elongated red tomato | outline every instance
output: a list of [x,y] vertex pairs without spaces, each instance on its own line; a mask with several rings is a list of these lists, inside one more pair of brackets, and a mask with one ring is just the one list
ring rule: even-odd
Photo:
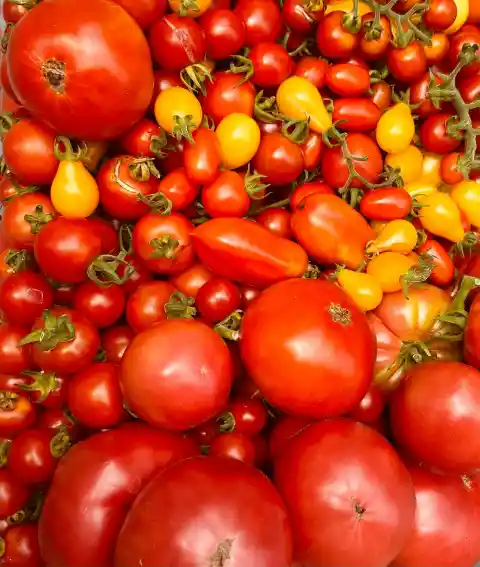
[[375,342],[366,317],[345,293],[331,282],[316,280],[293,279],[280,283],[264,291],[249,307],[243,320],[240,341],[241,356],[248,372],[268,401],[288,414],[316,418],[331,417],[341,415],[356,407],[368,390],[373,376],[373,366],[375,358]]
[[236,218],[219,218],[208,221],[197,228],[192,234],[192,238],[196,254],[204,265],[215,274],[237,282],[262,288],[267,287],[278,281],[303,275],[307,269],[308,259],[304,250],[297,244],[286,239],[275,236],[263,227],[249,220]]
[[343,121],[338,126],[339,129],[347,131],[354,131],[361,132],[374,130],[380,118],[381,114],[380,108],[370,99],[364,98],[340,98],[333,101],[333,111],[332,118],[333,122]]
[[183,155],[185,170],[188,177],[192,182],[202,185],[211,184],[219,174],[219,168],[221,160],[220,151],[217,138],[214,132],[207,128],[200,128],[193,133],[194,144],[187,144],[184,151]]
[[360,202],[360,211],[362,215],[371,220],[386,221],[405,218],[410,213],[412,205],[412,199],[409,193],[403,189],[392,187],[386,187],[373,190],[366,193]]

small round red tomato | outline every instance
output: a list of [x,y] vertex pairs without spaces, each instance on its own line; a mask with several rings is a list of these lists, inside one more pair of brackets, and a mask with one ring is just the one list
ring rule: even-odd
[[349,412],[348,415],[351,418],[366,424],[375,424],[382,415],[385,405],[385,399],[383,394],[377,386],[372,385],[367,393],[361,401],[358,406]]
[[364,132],[374,130],[381,116],[380,108],[370,99],[364,98],[340,98],[333,101],[333,109],[332,120],[335,122],[342,121],[342,123],[338,124],[338,128],[347,132],[351,131]]
[[244,179],[241,175],[234,171],[222,171],[212,184],[204,186],[201,196],[202,204],[207,214],[213,218],[220,217],[243,217],[248,213],[251,203],[250,197],[247,192],[245,186]]
[[11,471],[5,468],[0,468],[0,517],[5,518],[14,514],[23,508],[28,501],[30,496],[30,489],[21,483],[19,479],[14,476]]
[[309,34],[314,30],[315,26],[324,17],[323,2],[312,2],[307,5],[301,0],[285,0],[282,10],[282,14],[285,22],[289,29],[300,34],[305,35]]
[[216,437],[212,442],[209,449],[209,456],[214,457],[230,458],[238,460],[250,465],[253,465],[255,461],[255,446],[249,436],[236,432],[225,433]]
[[165,13],[168,5],[167,0],[115,0],[119,5],[131,15],[142,29],[147,29]]
[[151,213],[142,217],[135,226],[133,233],[133,247],[135,252],[145,263],[148,269],[156,273],[167,274],[179,273],[191,266],[194,262],[194,253],[190,236],[193,226],[186,217],[178,213],[173,213],[168,216]]
[[29,347],[19,345],[20,340],[30,331],[29,327],[23,327],[6,323],[3,323],[0,327],[0,372],[6,374],[18,374],[30,368],[31,364],[31,352]]
[[404,48],[391,47],[388,52],[387,61],[388,68],[395,79],[405,83],[411,83],[421,78],[427,68],[427,63],[425,53],[422,45],[418,41],[414,41]]
[[50,481],[53,476],[58,460],[52,453],[50,445],[52,436],[48,430],[42,429],[32,429],[23,432],[12,441],[8,455],[8,468],[21,482],[27,485],[33,485],[42,484]]
[[251,286],[241,286],[240,289],[242,297],[242,301],[241,305],[244,309],[247,307],[261,295],[261,290],[258,289]]
[[455,151],[462,141],[447,134],[447,122],[451,117],[451,115],[444,113],[438,113],[427,118],[421,126],[419,131],[420,139],[425,151],[443,155]]
[[227,317],[233,312],[240,307],[241,299],[241,295],[238,286],[225,278],[213,277],[203,285],[197,294],[196,299],[197,308],[204,319],[213,323],[219,322]]
[[440,172],[443,182],[449,185],[453,185],[461,182],[464,178],[463,174],[459,171],[457,167],[459,158],[461,157],[461,153],[454,152],[443,156],[442,161],[441,160]]
[[370,76],[368,70],[353,64],[345,63],[340,63],[331,66],[328,70],[326,76],[326,84],[332,92],[343,97],[355,97],[364,94],[370,88]]
[[450,27],[455,21],[457,14],[457,6],[454,0],[432,0],[427,10],[424,15],[424,23],[427,27],[436,31],[442,31]]
[[282,29],[282,15],[278,4],[272,0],[240,0],[234,11],[240,17],[244,24],[246,30],[245,45],[251,47],[263,42],[276,41],[280,36]]
[[324,146],[321,135],[315,132],[310,131],[305,142],[300,145],[303,159],[303,166],[305,171],[314,172],[319,167],[324,151]]
[[141,284],[130,296],[127,302],[126,311],[126,318],[129,325],[136,333],[138,333],[167,318],[165,307],[169,302],[172,295],[176,290],[171,283],[163,281],[153,281]]
[[[468,104],[480,98],[480,75],[473,75],[475,76],[468,77],[458,82],[458,88],[464,102]],[[471,116],[476,118],[480,117],[480,109],[476,108],[471,111]]]
[[125,305],[125,294],[121,286],[115,285],[107,287],[102,287],[91,281],[87,281],[79,285],[76,289],[74,295],[74,301],[73,305],[75,309],[86,317],[98,328],[104,328],[114,324],[122,315]]
[[5,161],[10,171],[16,176],[20,183],[28,185],[50,185],[55,177],[59,163],[54,154],[55,131],[36,119],[22,119],[11,127],[3,139],[3,152]]
[[379,108],[382,112],[386,110],[391,104],[392,100],[392,89],[390,85],[385,81],[380,81],[372,85],[371,90],[372,92],[371,99]]
[[410,214],[412,206],[412,199],[409,193],[402,188],[390,187],[386,187],[369,191],[364,195],[360,202],[360,211],[364,217],[370,220],[387,221],[399,219],[403,219]]
[[216,9],[209,10],[200,18],[199,22],[204,31],[207,47],[207,55],[210,59],[217,60],[225,59],[238,52],[244,44],[246,36],[245,26],[238,14],[228,9]]
[[84,434],[84,430],[82,426],[80,426],[79,422],[72,420],[70,414],[60,409],[47,409],[42,412],[35,426],[40,429],[45,429],[55,433],[57,433],[65,430],[72,441],[76,441]]
[[16,325],[28,327],[32,325],[36,318],[41,315],[44,309],[49,309],[53,304],[53,292],[52,288],[43,275],[27,270],[20,273],[8,276],[2,283],[0,289],[0,310],[8,322]]
[[8,23],[17,23],[22,17],[28,13],[29,9],[21,4],[17,4],[8,0],[2,3],[2,13],[4,21]]
[[206,88],[206,93],[202,104],[205,114],[211,117],[216,125],[226,116],[233,113],[239,113],[253,116],[256,93],[254,85],[249,81],[245,81],[239,85],[241,78],[235,74],[224,72],[218,72],[213,75],[213,82],[208,84]]
[[294,190],[290,196],[290,207],[292,211],[295,211],[304,198],[305,198],[309,195],[316,193],[323,194],[330,194],[334,195],[335,192],[330,186],[323,182],[311,182],[298,185]]
[[44,563],[41,556],[40,552],[38,536],[38,528],[37,524],[22,524],[10,527],[4,538],[5,551],[2,557],[4,564],[16,567],[43,567]]
[[35,242],[40,231],[47,223],[53,219],[55,212],[51,201],[47,195],[37,192],[24,194],[14,198],[6,206],[3,213],[2,228],[7,244],[13,248],[32,250]]
[[102,242],[98,234],[93,231],[88,219],[69,219],[60,217],[51,221],[41,230],[36,239],[34,251],[36,260],[40,268],[46,276],[63,283],[78,283],[87,279],[87,268],[96,257],[100,255]]
[[[426,72],[421,78],[411,84],[410,89],[410,96],[409,98],[410,104],[415,105],[411,112],[423,118],[436,114],[439,110],[428,96],[428,93],[432,79],[429,72]],[[437,84],[441,84],[441,79],[435,76],[434,80]],[[446,103],[440,102],[440,108],[444,107]]]
[[119,424],[124,416],[123,400],[120,386],[117,366],[110,362],[92,364],[73,377],[70,382],[68,401],[68,406],[74,418],[91,429],[103,429],[113,427]]
[[324,17],[324,19],[319,23],[317,30],[316,37],[317,44],[321,54],[328,59],[341,59],[346,58],[353,54],[359,44],[360,38],[359,34],[352,33],[343,27],[342,22],[344,16],[344,12],[334,11]]
[[33,425],[37,418],[37,409],[26,395],[5,390],[0,391],[0,438],[12,438],[16,436]]
[[183,153],[184,165],[187,176],[193,183],[201,185],[206,185],[213,182],[219,173],[219,168],[221,161],[220,151],[217,138],[214,132],[210,129],[201,127],[193,133],[194,144],[187,144]]
[[174,14],[169,14],[156,21],[149,30],[148,37],[154,60],[158,63],[160,67],[168,71],[179,71],[188,66],[194,64],[203,60],[206,53],[206,46],[205,37],[202,29],[198,23],[193,19],[188,17],[181,17]]
[[189,432],[188,436],[192,439],[201,447],[209,447],[215,438],[221,434],[218,423],[216,418],[208,421],[194,428]]
[[285,47],[279,44],[271,42],[258,43],[250,52],[249,57],[253,66],[253,74],[251,79],[254,84],[262,88],[271,88],[279,86],[293,71],[294,63]]
[[429,278],[429,282],[437,286],[445,287],[451,284],[455,275],[455,266],[453,261],[446,250],[438,241],[428,238],[427,240],[414,251],[420,255],[428,255],[428,259],[433,262],[433,270]]
[[376,61],[384,57],[390,45],[392,37],[390,22],[386,16],[380,16],[380,22],[373,32],[372,27],[374,17],[371,13],[363,15],[362,21],[361,39],[359,45],[359,50],[362,58],[368,61]]
[[[199,188],[197,183],[187,176],[187,171],[184,167],[180,167],[170,172],[164,176],[158,185],[158,192],[170,201],[173,211],[182,211],[192,203],[198,195]],[[184,153],[184,159],[185,159],[186,150]]]
[[286,185],[294,181],[301,173],[303,169],[303,157],[300,147],[280,133],[271,133],[263,136],[260,143],[258,150],[253,159],[253,166],[258,173],[265,176],[262,181],[271,185],[276,186]]
[[424,45],[424,50],[428,66],[436,65],[440,65],[447,55],[449,50],[449,36],[442,32],[437,32],[432,34],[431,42],[432,42],[431,46]]
[[324,87],[326,83],[326,74],[329,67],[328,62],[320,58],[309,56],[305,56],[299,60],[295,68],[294,74],[310,81],[318,90]]
[[196,263],[185,271],[170,278],[171,283],[175,286],[175,288],[187,297],[191,297],[195,298],[202,286],[214,276],[202,263]]
[[266,228],[274,235],[289,239],[292,235],[290,223],[291,219],[291,213],[285,209],[277,208],[270,208],[259,214],[256,218],[257,222]]
[[143,157],[150,158],[161,157],[163,145],[166,145],[166,134],[155,122],[147,118],[143,118],[122,136],[119,141],[120,146],[125,153],[137,157]]
[[2,203],[10,200],[15,197],[22,195],[26,193],[31,193],[36,191],[38,189],[36,187],[26,186],[19,183],[13,176],[6,175],[1,177],[0,182],[0,200]]
[[135,334],[131,328],[127,325],[116,325],[104,330],[101,334],[101,344],[106,356],[106,361],[116,364],[120,363],[127,348]]
[[217,419],[223,432],[234,432],[253,437],[257,435],[263,430],[267,423],[268,414],[264,403],[258,398],[236,397],[228,405],[225,412]]
[[270,433],[268,446],[269,450],[269,456],[272,461],[277,458],[287,445],[289,441],[298,435],[313,422],[309,418],[297,417],[286,415],[286,416],[279,418],[275,423],[274,427]]
[[39,372],[35,371],[28,371],[23,373],[27,377],[25,384],[21,386],[23,390],[30,392],[31,400],[39,404],[48,409],[61,409],[66,406],[68,389],[68,381],[65,379],[52,373]]
[[451,37],[448,58],[452,67],[456,65],[459,56],[464,46],[468,45],[472,46],[477,45],[477,59],[469,65],[463,68],[461,72],[463,77],[475,76],[480,69],[480,65],[478,58],[479,51],[478,47],[480,44],[480,33],[478,27],[472,27],[472,29],[461,29]]

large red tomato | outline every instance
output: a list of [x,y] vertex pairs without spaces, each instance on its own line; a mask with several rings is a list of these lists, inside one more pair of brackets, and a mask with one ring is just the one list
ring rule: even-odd
[[39,527],[39,538],[43,558],[50,567],[109,567],[117,536],[136,494],[155,472],[173,462],[196,455],[197,451],[192,441],[139,423],[124,425],[116,429],[95,435],[72,448],[60,463],[44,504]]
[[309,566],[336,567],[343,565],[351,567],[386,567],[402,549],[412,528],[415,510],[415,497],[411,480],[407,470],[389,443],[374,430],[360,423],[345,419],[335,419],[312,424],[290,441],[278,458],[275,467],[275,482],[286,503],[293,531],[296,560]]
[[391,399],[390,418],[393,434],[396,440],[415,458],[429,466],[448,472],[467,473],[480,469],[480,373],[471,367],[459,362],[431,362],[414,367],[407,373],[406,378],[399,389],[395,391]]
[[243,320],[240,345],[242,358],[249,373],[269,402],[289,414],[317,418],[333,417],[341,415],[356,407],[366,393],[372,380],[375,355],[375,342],[366,317],[342,290],[330,282],[316,280],[292,279],[273,286],[266,290],[249,307]]
[[125,400],[132,411],[141,418],[155,426],[171,430],[186,430],[206,421],[220,412],[227,401],[233,378],[233,369],[229,350],[218,334],[199,321],[183,319],[173,319],[161,322],[136,336],[130,344],[121,362],[121,384]]
[[168,468],[154,479],[139,495],[120,533],[115,553],[115,567],[139,565],[146,567],[157,567],[171,565],[177,567],[290,567],[292,549],[290,529],[285,508],[278,494],[267,478],[259,471],[234,459],[197,457],[180,462]]
[[119,5],[107,0],[52,0],[39,4],[22,19],[11,34],[7,58],[8,70],[13,89],[24,107],[59,133],[75,138],[86,140],[114,138],[129,128],[143,116],[151,101],[153,90],[153,73],[149,46],[140,28]]

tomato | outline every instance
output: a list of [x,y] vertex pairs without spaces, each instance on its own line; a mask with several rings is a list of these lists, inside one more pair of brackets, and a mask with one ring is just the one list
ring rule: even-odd
[[323,155],[324,147],[322,136],[316,132],[310,131],[305,142],[300,145],[303,161],[303,168],[308,172],[313,172],[317,170],[319,166]]
[[97,353],[100,344],[100,340],[98,332],[94,325],[79,312],[67,308],[55,307],[51,310],[44,312],[43,316],[37,319],[33,326],[32,332],[22,339],[22,344],[32,344],[33,360],[42,370],[54,372],[60,375],[65,375],[78,372],[89,365]]
[[369,274],[346,269],[341,267],[337,273],[336,277],[339,285],[355,303],[358,307],[364,311],[369,311],[375,309],[381,303],[383,295],[382,288],[375,278]]
[[28,13],[29,9],[21,4],[16,4],[8,0],[2,4],[2,11],[3,19],[8,23],[17,23],[22,17]]
[[406,47],[402,48],[397,48],[393,47],[388,51],[387,58],[387,65],[390,72],[395,79],[405,83],[413,83],[423,76],[427,67],[427,63],[425,53],[422,44],[415,40]]
[[359,45],[360,54],[362,58],[368,61],[376,61],[384,57],[389,47],[392,37],[390,22],[388,18],[382,15],[375,29],[375,32],[371,31],[374,18],[373,14],[365,14],[362,18],[362,34]]
[[[318,89],[323,88],[326,84],[326,74],[329,67],[327,62],[323,59],[309,56],[303,56],[298,62],[295,68],[294,74],[308,80]],[[292,2],[297,0],[288,0]]]
[[12,438],[16,436],[33,425],[37,418],[37,409],[26,395],[6,390],[0,391],[0,436],[3,438]]
[[74,292],[74,300],[73,305],[75,309],[86,317],[98,328],[108,327],[116,323],[123,313],[125,305],[125,294],[120,286],[114,285],[107,287],[101,287],[90,280],[79,285]]
[[203,100],[202,104],[205,113],[212,118],[216,125],[224,118],[230,114],[237,113],[253,116],[256,93],[255,87],[250,81],[246,81],[241,84],[238,75],[225,72],[218,72],[213,75],[213,82],[208,84],[206,88],[206,94]]
[[339,11],[335,11],[326,15],[324,19],[319,24],[317,29],[316,38],[318,48],[323,56],[329,59],[341,59],[346,58],[353,54],[359,44],[360,36],[350,32],[343,27],[342,22],[345,13]]
[[[249,307],[243,320],[240,344],[242,357],[247,370],[269,402],[290,414],[318,418],[340,415],[358,404],[367,391],[371,378],[374,359],[374,341],[365,316],[343,291],[329,282],[310,280],[290,280],[276,285],[267,290]],[[334,361],[330,356],[331,351],[349,363],[333,369]],[[263,352],[275,352],[275,357],[264,357]],[[328,378],[334,370],[336,378],[333,384]],[[262,350],[255,347],[261,336]],[[312,311],[311,306],[314,300],[317,308]]]
[[366,193],[360,202],[360,211],[363,216],[371,220],[387,221],[404,218],[411,212],[412,204],[412,198],[408,192],[401,188],[391,187],[374,189]]
[[220,150],[222,165],[228,169],[235,169],[247,164],[255,155],[260,146],[260,130],[257,123],[248,114],[230,113],[221,120],[216,129],[216,135]]
[[17,274],[13,274],[8,277],[2,282],[0,290],[0,310],[7,321],[15,325],[27,327],[31,326],[37,317],[41,315],[44,309],[49,309],[53,304],[53,295],[52,288],[43,276],[34,272],[28,270]]
[[294,62],[288,53],[287,49],[281,45],[273,42],[263,42],[254,46],[248,56],[253,68],[252,82],[259,87],[266,88],[276,87],[292,74],[294,66]]
[[349,412],[348,417],[366,424],[371,425],[375,424],[381,416],[385,407],[385,397],[381,390],[376,385],[372,384],[364,397],[360,402],[358,406]]
[[264,288],[284,279],[303,276],[309,263],[306,253],[298,244],[271,234],[263,227],[249,220],[233,218],[219,218],[210,220],[196,228],[192,235],[195,251],[201,262],[215,274],[240,283],[260,288]]
[[[153,111],[155,102],[159,94],[167,89],[175,86],[180,87],[184,86],[182,81],[178,72],[170,71],[163,69],[158,70],[154,70],[154,86],[152,98],[149,110]],[[156,125],[157,129],[159,127]],[[132,129],[135,130],[135,127]]]
[[[114,138],[130,127],[143,116],[151,100],[153,85],[153,73],[148,45],[140,29],[128,15],[112,3],[105,0],[88,0],[82,3],[81,10],[75,0],[53,0],[37,6],[11,34],[7,56],[9,73],[13,88],[23,106],[56,131],[73,138],[90,140]],[[93,24],[97,31],[94,37],[89,32]],[[55,29],[57,34],[51,35],[51,29]],[[91,55],[85,60],[85,51]],[[75,9],[75,18],[70,17]]]
[[293,212],[297,210],[300,204],[304,198],[314,193],[335,195],[335,193],[333,189],[324,182],[310,182],[308,183],[304,183],[299,185],[295,188],[290,196],[290,207]]
[[474,181],[463,180],[454,185],[450,193],[450,196],[467,219],[469,223],[475,226],[480,226],[480,186]]
[[[459,80],[458,88],[464,102],[468,104],[479,98],[480,94],[480,75],[473,75],[475,76],[468,77],[460,81]],[[480,114],[480,109],[474,109],[470,112],[472,117],[478,117]]]
[[103,254],[117,254],[119,250],[118,236],[117,231],[112,222],[111,222],[100,217],[93,216],[88,219],[91,229],[101,238],[101,250]]
[[300,147],[280,133],[265,134],[261,140],[258,150],[253,159],[253,164],[255,171],[265,177],[261,180],[273,186],[281,186],[286,185],[292,182],[300,175],[303,170],[303,157]]
[[48,185],[52,183],[58,168],[58,162],[54,153],[55,131],[38,120],[25,118],[14,124],[4,137],[3,144],[4,159],[10,171],[16,176],[20,183],[28,185]]
[[[411,105],[415,105],[411,112],[423,118],[436,114],[440,110],[433,103],[428,95],[432,79],[429,72],[425,72],[421,78],[411,84],[410,91],[409,101]],[[433,80],[437,85],[441,84],[441,80],[436,75]],[[440,109],[445,110],[446,105],[445,102],[440,102]]]
[[30,489],[24,485],[6,468],[2,468],[0,471],[0,516],[3,518],[10,516],[22,509],[30,498]]
[[270,434],[268,444],[270,461],[276,459],[285,448],[288,442],[303,431],[305,429],[312,423],[311,419],[303,417],[297,417],[286,415],[275,421],[275,425]]
[[29,332],[29,328],[5,323],[0,326],[0,372],[6,374],[19,374],[25,370],[29,369],[31,365],[31,352],[29,348],[24,346],[19,345],[20,340]]
[[355,97],[364,94],[370,88],[370,76],[368,70],[353,64],[345,63],[332,65],[327,72],[326,77],[326,84],[331,91],[340,96],[345,97]]
[[283,3],[282,14],[284,20],[289,29],[303,35],[310,34],[314,29],[316,24],[322,19],[324,15],[322,2],[313,2],[307,5],[302,0],[287,0]]
[[[465,28],[452,36],[450,43],[448,58],[449,61],[452,66],[456,65],[458,58],[464,45],[479,45],[480,34],[477,26],[476,28],[466,30]],[[476,60],[462,69],[462,76],[475,76],[478,72],[480,68],[480,64]],[[476,52],[478,55],[478,47]]]
[[38,539],[38,528],[36,524],[24,524],[20,525],[15,525],[9,528],[4,538],[5,551],[2,557],[2,559],[6,565],[11,565],[17,567],[42,567],[44,564],[40,554]]
[[371,99],[378,107],[381,111],[385,111],[391,105],[392,99],[392,88],[387,82],[383,81],[379,81],[371,86]]
[[406,378],[399,389],[395,391],[391,398],[390,419],[394,437],[412,456],[430,466],[445,471],[462,474],[473,472],[479,468],[479,452],[477,437],[472,435],[479,427],[478,409],[480,404],[480,375],[478,371],[464,364],[457,362],[432,362],[417,366],[408,371]]
[[[303,563],[329,566],[347,564],[353,567],[365,565],[366,556],[370,565],[388,565],[402,549],[411,531],[415,512],[415,496],[409,473],[389,443],[379,434],[365,425],[344,419],[336,419],[313,424],[291,440],[276,461],[274,480],[288,508],[295,542],[295,559]],[[369,516],[372,521],[361,521]]]
[[[179,211],[183,210],[191,204],[195,199],[199,190],[198,184],[188,177],[186,169],[181,167],[170,172],[164,176],[158,185],[158,192],[162,197],[159,202],[167,213],[170,206],[175,211]],[[197,148],[197,144],[187,146]],[[186,147],[184,154],[186,157]]]
[[8,468],[22,483],[29,485],[36,485],[49,482],[53,476],[58,460],[52,453],[50,444],[52,436],[47,430],[35,429],[31,429],[22,433],[13,440],[9,449],[8,458]]
[[135,226],[133,233],[133,245],[135,252],[145,263],[148,269],[156,273],[166,274],[179,273],[191,266],[194,261],[194,252],[191,243],[190,233],[193,226],[187,218],[178,213],[173,213],[169,216],[162,216],[154,213],[150,213],[142,217]]
[[[278,494],[268,479],[260,472],[235,459],[205,458],[200,457],[183,461],[166,469],[140,494],[121,531],[116,548],[114,566],[138,564],[139,560],[147,567],[166,565],[174,561],[178,567],[199,567],[215,561],[220,565],[227,560],[234,567],[258,563],[265,567],[290,566],[292,550],[291,536],[286,510]],[[205,530],[199,535],[198,530],[193,530],[194,518],[200,518]],[[195,504],[187,511],[183,503],[186,499]],[[259,516],[269,518],[269,522],[257,522]],[[166,510],[161,516],[155,513],[158,509]],[[153,507],[144,505],[148,501]],[[225,515],[227,508],[231,512]]]
[[201,185],[212,183],[218,175],[221,158],[219,145],[215,133],[207,128],[200,128],[194,134],[194,144],[187,144],[183,154],[184,165],[186,174],[193,183]]
[[397,219],[388,222],[379,232],[376,239],[367,244],[366,250],[368,254],[376,254],[387,251],[397,252],[407,254],[413,251],[417,244],[418,236],[415,226],[409,221],[401,219]]
[[203,14],[210,8],[211,4],[211,0],[194,0],[193,3],[189,0],[168,0],[171,10],[182,17],[186,17],[195,18],[199,17]]
[[425,25],[434,30],[438,31],[442,31],[450,27],[455,21],[457,14],[457,7],[454,0],[433,0],[430,5],[424,16],[424,21]]
[[248,47],[252,47],[260,43],[269,41],[274,42],[279,38],[282,30],[282,15],[278,4],[272,0],[240,0],[234,10],[244,23],[246,31],[245,44]]
[[[82,443],[74,446],[61,461],[46,498],[39,524],[39,538],[42,555],[48,565],[81,565],[85,567],[96,567],[110,563],[120,528],[136,495],[157,471],[177,460],[199,454],[192,441],[170,433],[155,429],[141,423],[129,423],[110,431],[94,435]],[[81,521],[85,509],[91,510],[90,514]],[[68,507],[63,506],[68,501]]]
[[[150,158],[161,157],[163,148],[166,144],[166,135],[156,123],[149,119],[143,118],[122,136],[119,141],[120,146],[125,153],[133,156]],[[181,86],[180,84],[175,86]]]
[[271,208],[265,210],[256,217],[257,222],[263,226],[273,234],[280,237],[289,239],[292,235],[291,228],[291,213],[285,209],[277,208]]
[[443,287],[447,286],[452,283],[455,275],[455,266],[447,251],[445,249],[440,243],[432,239],[427,239],[424,243],[417,248],[416,252],[421,255],[427,255],[429,259],[433,262],[434,267],[429,279],[432,284]]
[[255,446],[251,438],[241,433],[234,432],[230,433],[225,433],[216,437],[212,442],[209,449],[209,456],[213,457],[230,458],[238,460],[249,465],[254,465],[256,455],[255,450]]
[[[232,381],[232,362],[227,348],[220,337],[211,329],[198,321],[182,319],[171,319],[160,323],[138,335],[133,339],[122,360],[121,367],[121,386],[125,400],[133,412],[141,418],[156,426],[171,430],[186,430],[206,421],[218,413],[226,402]],[[171,348],[175,348],[177,364],[171,367]],[[209,386],[205,391],[205,375],[208,376]],[[152,387],[157,392],[157,396],[151,396]],[[143,361],[142,366],[138,366],[139,360]]]
[[241,300],[241,296],[239,288],[229,280],[224,278],[213,277],[202,286],[198,292],[196,298],[196,305],[202,317],[209,322],[216,323],[223,320],[240,307]]
[[55,216],[55,212],[50,199],[45,195],[41,193],[28,193],[17,197],[10,201],[6,206],[3,213],[2,228],[7,244],[15,248],[22,249],[32,250],[38,234],[41,228]]
[[248,213],[251,202],[250,197],[246,190],[244,180],[237,172],[231,171],[222,171],[213,183],[207,185],[203,188],[201,200],[206,212],[213,218],[218,217],[240,217],[244,216]]
[[35,241],[35,258],[43,273],[54,280],[65,283],[78,283],[87,279],[86,271],[89,265],[101,252],[101,240],[98,234],[94,233],[88,220],[80,219],[69,219],[58,217],[46,225],[40,232]]
[[380,148],[386,152],[391,153],[397,153],[404,152],[409,148],[415,133],[415,124],[409,107],[407,104],[400,102],[385,112],[381,117],[377,125],[376,132],[376,139]]
[[446,126],[447,121],[451,116],[445,113],[438,113],[427,118],[420,127],[419,133],[422,144],[427,152],[432,152],[438,154],[447,154],[456,150],[456,148],[460,145],[461,141],[449,136],[446,129],[447,125]]
[[292,215],[291,227],[294,237],[314,260],[322,264],[343,264],[350,269],[357,269],[364,261],[366,244],[375,238],[374,231],[360,214],[343,200],[335,195],[315,193],[304,198]]
[[432,45],[430,46],[424,45],[424,50],[427,62],[428,65],[432,65],[439,64],[445,59],[448,53],[449,49],[449,40],[446,34],[441,32],[437,32],[432,34]]
[[461,242],[464,237],[464,230],[460,210],[455,202],[448,194],[439,192],[434,192],[430,194],[421,194],[417,196],[417,200],[422,204],[419,214],[419,217],[423,227],[432,234],[445,238],[453,242]]
[[443,182],[447,184],[452,185],[462,182],[464,178],[462,173],[457,169],[458,160],[461,155],[462,154],[455,152],[448,154],[444,155],[441,162],[441,167],[440,172]]
[[166,132],[177,138],[183,137],[192,142],[192,132],[200,126],[202,121],[203,115],[202,108],[199,101],[190,91],[185,88],[179,87],[173,87],[160,93],[155,103],[155,116],[158,123]]
[[[368,157],[366,161],[355,161],[354,166],[357,173],[363,177],[369,182],[374,183],[378,181],[378,178],[383,169],[383,159],[379,148],[375,142],[368,136],[361,133],[353,132],[348,135],[347,140],[347,145],[348,149],[354,158]],[[348,180],[349,174],[348,168],[340,147],[334,147],[326,150],[322,163],[322,174],[326,183],[333,188],[342,188]],[[351,184],[352,187],[361,187],[363,183],[358,179],[354,179]]]
[[127,301],[126,314],[127,321],[130,327],[137,333],[147,329],[154,324],[166,319],[167,315],[165,307],[169,302],[172,295],[176,290],[170,282],[156,281],[142,283],[130,296]]
[[220,429],[224,432],[234,432],[251,437],[258,435],[263,430],[267,423],[268,414],[264,403],[259,398],[236,397],[228,405],[225,412],[216,420],[220,422]]
[[34,371],[26,371],[21,374],[26,377],[25,384],[22,384],[20,389],[31,393],[31,400],[41,405],[45,408],[52,409],[61,409],[66,406],[68,389],[68,383],[64,378],[57,376],[53,373],[46,373],[42,371],[38,372]]
[[225,59],[238,52],[245,43],[246,33],[245,26],[242,20],[238,14],[228,9],[214,9],[209,11],[200,18],[200,24],[204,31],[207,48],[207,55],[210,59],[217,60]]
[[170,278],[171,283],[182,293],[186,296],[195,298],[202,286],[213,277],[212,273],[201,263],[195,263],[194,265],[183,272],[179,274],[177,274]]
[[341,98],[333,101],[333,111],[332,118],[333,122],[343,121],[337,128],[346,131],[355,131],[360,132],[373,130],[377,125],[381,115],[380,109],[372,100],[361,98]]
[[135,333],[133,331],[128,325],[117,325],[105,329],[101,334],[101,345],[105,353],[107,361],[115,364],[119,364],[128,346],[133,338]]
[[[395,567],[412,567],[422,565],[455,565],[474,566],[478,558],[480,547],[478,532],[475,528],[476,523],[474,502],[466,491],[457,477],[436,474],[419,467],[410,467],[409,471],[414,485],[417,507],[413,529],[403,549],[391,565]],[[438,512],[447,506],[451,513],[445,515]]]

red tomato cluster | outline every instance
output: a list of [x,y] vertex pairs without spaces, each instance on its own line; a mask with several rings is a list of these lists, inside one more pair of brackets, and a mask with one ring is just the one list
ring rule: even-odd
[[2,13],[7,25],[1,43],[0,86],[2,90],[0,200],[0,567],[473,567],[480,562],[480,6],[478,0],[30,0],[2,0]]

